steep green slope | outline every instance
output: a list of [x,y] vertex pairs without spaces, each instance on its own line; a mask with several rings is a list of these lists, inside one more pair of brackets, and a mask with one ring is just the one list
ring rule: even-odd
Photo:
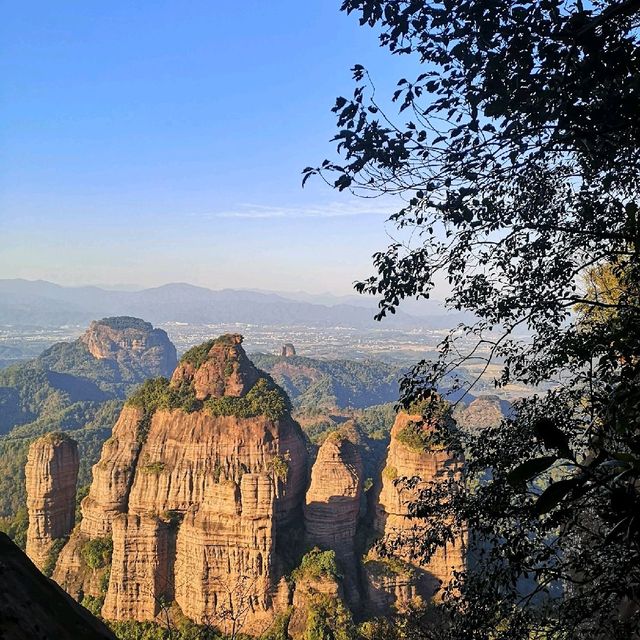
[[321,360],[298,356],[283,357],[264,354],[250,354],[256,366],[270,373],[276,382],[286,390],[295,408],[306,413],[333,411],[348,409],[361,409],[372,406],[397,401],[399,389],[398,382],[401,372],[397,366],[375,361]]

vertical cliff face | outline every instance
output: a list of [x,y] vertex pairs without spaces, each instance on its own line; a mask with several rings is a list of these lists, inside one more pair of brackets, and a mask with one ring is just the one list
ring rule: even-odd
[[52,433],[37,439],[30,447],[25,471],[29,520],[26,551],[31,560],[41,569],[45,567],[54,541],[69,535],[74,524],[76,485],[79,467],[78,447],[75,441],[61,434]]
[[306,449],[300,428],[290,417],[287,399],[268,377],[253,366],[241,347],[241,336],[231,335],[214,340],[186,353],[170,382],[160,379],[147,382],[127,403],[94,471],[94,481],[82,505],[83,522],[61,554],[55,576],[71,591],[90,593],[94,587],[86,578],[82,585],[73,584],[72,576],[84,573],[75,566],[87,541],[112,537],[113,549],[111,573],[102,611],[105,618],[147,620],[159,615],[159,602],[175,599],[191,619],[223,626],[242,610],[244,629],[257,628],[273,615],[274,599],[282,601],[279,587],[282,571],[276,549],[276,536],[300,519],[306,481]]
[[[394,552],[395,558],[379,558],[374,554],[370,554],[365,565],[368,583],[368,597],[374,609],[384,610],[392,606],[398,607],[417,596],[426,599],[432,598],[437,592],[441,584],[449,583],[453,577],[453,572],[462,570],[465,562],[465,540],[459,540],[454,544],[438,550],[428,563],[421,563],[415,559],[421,529],[428,528],[429,524],[425,519],[409,518],[409,505],[415,501],[417,491],[430,482],[457,472],[456,463],[445,449],[427,445],[427,437],[430,427],[420,415],[409,415],[401,412],[397,417],[391,432],[391,438],[384,467],[375,491],[377,495],[373,523],[378,535],[389,541],[400,541]],[[422,480],[411,490],[394,480],[404,477],[417,477]]]
[[[53,577],[77,598],[88,595],[101,600],[103,617],[115,620],[157,620],[163,603],[175,602],[190,620],[215,626],[228,633],[234,629],[258,635],[293,603],[290,636],[305,637],[308,618],[350,617],[348,610],[376,615],[401,607],[417,597],[428,600],[464,565],[464,539],[438,552],[428,564],[417,561],[411,530],[430,526],[426,520],[409,519],[409,507],[420,487],[443,474],[457,473],[457,466],[446,451],[429,442],[430,426],[418,415],[399,414],[394,424],[384,466],[370,492],[368,517],[360,519],[364,510],[363,485],[364,473],[360,447],[347,430],[329,436],[321,446],[308,481],[306,446],[299,426],[290,416],[288,399],[267,375],[255,368],[242,350],[240,335],[225,335],[186,352],[170,381],[162,377],[147,382],[129,398],[93,472],[93,483],[82,505],[83,518],[60,555]],[[371,549],[362,564],[359,559],[371,534],[390,542],[401,538],[393,557],[380,557]],[[304,526],[306,547],[313,547],[293,573],[295,588],[286,582],[287,563],[298,559],[302,549],[295,549],[292,532]],[[418,487],[411,491],[394,482],[397,477],[421,477]],[[30,473],[36,475],[46,456],[39,456]]]
[[347,599],[354,608],[359,602],[359,593],[357,577],[357,566],[354,547],[363,483],[363,465],[357,445],[335,432],[327,438],[320,448],[311,473],[311,482],[305,498],[304,518],[307,540],[310,546],[316,546],[324,550],[330,549],[335,551],[337,557],[343,568]]
[[92,356],[99,360],[113,360],[126,370],[137,370],[148,375],[162,375],[169,378],[177,363],[176,350],[164,330],[155,328],[149,323],[137,318],[127,317],[114,317],[92,322],[80,339]]
[[274,562],[275,536],[274,504],[275,498],[273,481],[268,473],[246,473],[238,483],[230,479],[210,487],[199,509],[187,513],[178,534],[175,570],[176,600],[186,615],[200,623],[209,622],[229,633],[234,617],[241,616],[242,628],[246,631],[265,629],[274,615],[272,599],[276,586],[276,567]]
[[102,611],[104,618],[115,620],[151,620],[156,616],[161,601],[170,602],[173,594],[171,568],[172,564],[170,556],[173,550],[172,540],[173,534],[171,523],[153,515],[121,514],[112,520],[113,551],[109,583]]
[[353,546],[360,505],[363,480],[363,465],[357,446],[345,438],[336,433],[330,435],[321,446],[311,472],[311,482],[306,495],[304,515],[307,537],[312,546],[335,550],[338,557],[353,556]]
[[129,495],[134,477],[143,435],[144,411],[141,407],[125,406],[121,413],[109,439],[104,443],[100,460],[93,468],[93,479],[88,496],[82,501],[82,519],[80,525],[81,532],[91,538],[110,536],[113,518],[127,510]]
[[461,428],[470,432],[477,432],[487,428],[495,427],[499,426],[505,415],[503,411],[503,404],[509,404],[495,396],[481,396],[476,398],[467,406],[459,405],[454,412],[453,416],[458,424]]

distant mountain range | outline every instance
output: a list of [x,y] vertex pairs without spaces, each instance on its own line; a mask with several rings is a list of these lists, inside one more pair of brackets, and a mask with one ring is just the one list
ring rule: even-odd
[[[336,327],[371,328],[380,325],[373,319],[376,303],[371,297],[316,295],[299,292],[285,295],[277,293],[248,290],[213,290],[184,283],[175,283],[137,291],[107,289],[93,286],[67,287],[40,280],[7,279],[0,281],[0,325],[51,327],[55,326],[85,324],[95,317],[124,315],[142,317],[154,323],[179,322],[206,324],[236,323],[279,326]],[[460,320],[451,314],[445,314],[437,303],[408,301],[409,306],[421,313],[419,317],[400,311],[385,320],[384,327],[403,329],[422,327],[435,328],[450,327]]]

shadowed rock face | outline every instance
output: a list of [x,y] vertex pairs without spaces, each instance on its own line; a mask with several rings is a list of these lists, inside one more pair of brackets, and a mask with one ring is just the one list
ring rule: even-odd
[[354,547],[363,483],[363,466],[358,447],[347,439],[332,433],[321,446],[311,472],[311,481],[305,499],[304,517],[307,540],[310,546],[317,546],[323,550],[332,549],[342,566],[345,577],[345,591],[350,604],[355,607],[359,602],[359,592],[356,578],[357,568]]
[[51,580],[42,575],[29,559],[4,533],[0,533],[0,637],[4,640],[103,640],[115,640],[115,636],[109,631],[105,625],[77,603]]
[[139,369],[148,371],[150,375],[160,375],[170,377],[177,363],[176,350],[164,330],[155,328],[149,323],[137,318],[125,317],[115,317],[92,322],[87,330],[80,339],[86,346],[89,352],[97,359],[115,360],[119,364],[127,368]]
[[[92,585],[72,584],[80,548],[90,539],[113,537],[113,558],[108,590],[102,612],[107,619],[150,620],[159,613],[159,601],[175,599],[192,620],[213,623],[230,610],[244,608],[242,600],[250,601],[243,628],[260,630],[274,614],[274,603],[282,573],[276,550],[276,538],[300,519],[306,481],[306,448],[300,428],[285,410],[276,418],[245,409],[241,416],[212,414],[205,403],[190,410],[126,405],[94,471],[94,481],[82,505],[83,523],[62,552],[54,575],[67,588],[91,593]],[[167,391],[190,389],[200,400],[229,399],[230,406],[248,393],[263,375],[245,356],[239,336],[224,336],[180,364]]]
[[[429,482],[457,472],[457,466],[445,449],[429,449],[407,444],[403,436],[407,429],[414,426],[418,429],[429,430],[429,425],[424,423],[421,416],[399,413],[391,432],[391,438],[384,467],[376,488],[377,498],[374,515],[374,527],[378,534],[389,541],[401,541],[393,551],[399,563],[387,562],[374,556],[365,565],[368,583],[368,596],[374,609],[384,610],[392,606],[399,606],[417,596],[428,599],[434,596],[439,586],[450,582],[455,571],[461,571],[465,564],[465,540],[459,540],[445,548],[438,549],[428,564],[423,564],[415,560],[420,531],[429,526],[427,519],[409,518],[409,505],[415,501],[417,492]],[[395,480],[403,477],[409,478],[416,477],[421,479],[411,491]]]
[[76,485],[79,467],[79,460],[77,442],[60,434],[49,434],[38,439],[31,444],[25,469],[29,522],[26,551],[31,560],[41,569],[46,565],[53,542],[57,539],[68,536],[74,524]]

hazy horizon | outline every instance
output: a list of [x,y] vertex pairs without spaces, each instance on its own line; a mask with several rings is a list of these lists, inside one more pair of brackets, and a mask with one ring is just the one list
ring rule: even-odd
[[[0,29],[3,94],[0,123],[3,151],[0,157],[0,278],[44,279],[71,286],[110,282],[150,287],[179,280],[215,289],[228,287],[352,294],[352,282],[372,275],[371,255],[389,244],[384,219],[396,209],[392,204],[336,192],[318,179],[301,188],[301,170],[334,155],[335,118],[330,110],[337,96],[352,93],[351,67],[357,63],[367,66],[381,91],[413,67],[408,59],[388,56],[378,45],[375,35],[339,10],[340,1],[247,3],[242,8],[199,0],[187,6],[177,2],[108,6],[92,3],[54,6],[42,1],[5,5]],[[243,38],[234,35],[241,21]]]

